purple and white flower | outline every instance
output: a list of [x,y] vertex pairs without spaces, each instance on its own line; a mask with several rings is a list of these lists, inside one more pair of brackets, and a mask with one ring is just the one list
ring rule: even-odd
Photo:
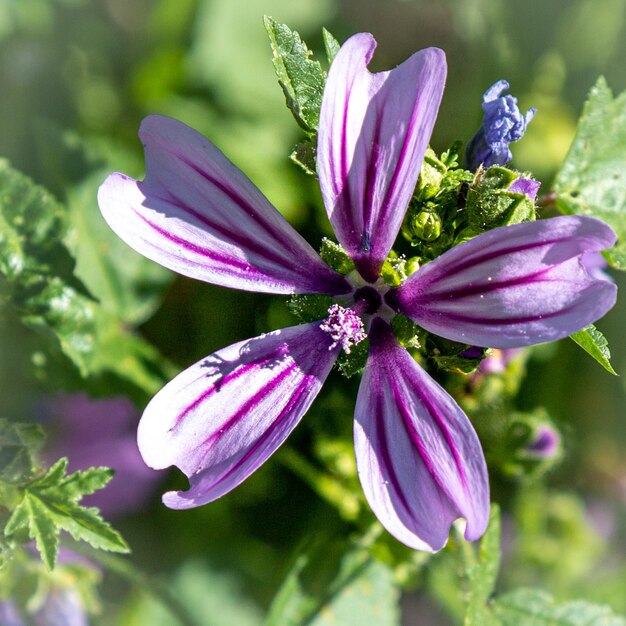
[[489,489],[487,471],[480,443],[469,420],[448,393],[432,379],[395,339],[389,321],[400,312],[430,332],[471,345],[508,348],[549,341],[567,336],[602,316],[615,302],[615,285],[590,277],[579,262],[581,254],[610,247],[616,239],[612,230],[600,221],[585,217],[562,217],[493,230],[460,245],[419,269],[398,287],[391,288],[380,279],[381,267],[395,240],[417,180],[443,92],[446,73],[445,55],[438,49],[422,49],[394,70],[372,74],[366,69],[377,44],[370,34],[357,34],[342,46],[330,69],[321,108],[317,157],[322,198],[339,242],[353,260],[357,270],[345,277],[325,265],[307,242],[296,233],[250,181],[211,142],[181,123],[164,117],[148,117],[139,131],[145,149],[147,173],[143,182],[113,173],[100,188],[99,203],[104,217],[121,238],[144,255],[182,274],[227,287],[282,294],[328,294],[335,298],[327,319],[281,330],[231,345],[192,365],[162,389],[148,405],[139,425],[139,448],[147,464],[157,469],[177,465],[190,479],[189,491],[165,493],[163,502],[176,510],[199,506],[226,494],[254,472],[286,439],[313,402],[342,348],[347,349],[368,333],[370,349],[356,404],[354,436],[358,471],[366,497],[379,520],[396,538],[415,549],[438,550],[445,544],[453,520],[465,517],[467,540],[481,537],[489,520]]

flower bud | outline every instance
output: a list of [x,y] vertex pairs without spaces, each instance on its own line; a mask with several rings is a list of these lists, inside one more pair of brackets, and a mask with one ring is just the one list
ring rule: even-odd
[[428,242],[434,241],[439,238],[442,228],[442,224],[441,220],[437,214],[431,211],[424,210],[413,216],[410,222],[410,229],[415,238]]

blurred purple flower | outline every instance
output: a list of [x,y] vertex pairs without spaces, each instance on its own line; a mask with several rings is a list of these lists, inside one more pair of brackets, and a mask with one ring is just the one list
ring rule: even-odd
[[65,565],[79,565],[92,569],[97,569],[94,563],[88,559],[66,548],[61,547],[57,567],[43,598],[38,591],[39,602],[37,606],[27,611],[21,611],[16,602],[10,598],[0,602],[0,626],[89,626],[88,613],[81,595],[75,585],[73,573],[65,581],[60,574],[60,569]]
[[559,453],[561,442],[561,438],[559,433],[554,427],[547,425],[542,425],[538,427],[533,435],[533,439],[529,442],[526,448],[526,452],[534,456],[546,459],[554,458]]
[[115,470],[115,475],[105,488],[83,499],[82,504],[98,507],[106,517],[112,517],[140,509],[153,492],[161,476],[147,468],[142,459],[137,446],[136,431],[139,416],[135,407],[128,399],[121,397],[101,399],[93,399],[85,394],[69,394],[50,398],[41,405],[42,416],[55,431],[51,444],[46,453],[52,463],[62,456],[67,456],[69,460],[69,471],[75,471],[94,466],[106,466]]
[[522,352],[522,348],[508,348],[510,349],[494,350],[485,358],[481,362],[476,370],[476,374],[500,374],[504,372],[509,363],[513,360]]
[[517,99],[510,95],[502,95],[509,87],[508,81],[500,80],[491,86],[483,95],[483,122],[480,128],[469,142],[466,151],[466,162],[469,169],[474,171],[482,164],[485,168],[495,165],[505,165],[512,160],[509,144],[522,138],[528,125],[536,113],[536,108],[531,108],[523,116],[517,104]]
[[492,230],[456,247],[421,268],[397,288],[390,288],[380,277],[381,268],[395,240],[415,186],[443,92],[447,65],[441,49],[421,50],[392,71],[371,74],[367,68],[377,43],[370,34],[357,34],[342,46],[330,69],[321,107],[317,153],[320,186],[328,214],[339,242],[355,263],[356,271],[345,277],[325,265],[306,241],[299,236],[248,179],[212,143],[185,125],[165,117],[147,117],[139,133],[145,149],[147,175],[143,182],[113,173],[100,188],[98,199],[104,217],[121,238],[144,255],[181,274],[228,287],[271,293],[330,294],[335,300],[327,319],[277,331],[229,346],[194,364],[163,388],[148,405],[139,426],[139,446],[146,463],[157,469],[177,465],[190,479],[189,491],[165,493],[164,503],[180,510],[205,504],[229,492],[251,474],[282,444],[312,403],[342,348],[347,349],[368,333],[369,353],[356,404],[354,437],[358,472],[366,496],[379,521],[399,540],[416,549],[437,550],[445,545],[451,524],[458,516],[467,518],[465,537],[472,541],[483,534],[489,518],[488,476],[480,443],[467,417],[447,392],[430,378],[395,338],[389,322],[398,311],[434,334],[473,345],[507,348],[549,341],[568,335],[604,314],[615,302],[615,287],[588,277],[577,260],[583,252],[612,246],[615,233],[600,221],[584,217],[562,217]]

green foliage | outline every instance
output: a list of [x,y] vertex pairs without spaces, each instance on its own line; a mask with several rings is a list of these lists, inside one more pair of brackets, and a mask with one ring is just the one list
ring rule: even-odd
[[606,370],[613,375],[617,375],[610,362],[611,354],[608,346],[608,342],[602,333],[592,324],[571,335],[571,339],[591,356]]
[[325,319],[328,315],[328,309],[333,303],[332,297],[323,295],[300,294],[296,294],[287,301],[287,306],[289,310],[300,322],[307,323]]
[[497,505],[492,505],[489,527],[480,542],[477,561],[467,567],[466,574],[468,583],[467,604],[464,626],[489,626],[496,623],[486,605],[494,591],[500,565],[500,514]]
[[322,30],[323,39],[328,63],[330,65],[334,59],[338,52],[340,48],[340,44],[334,36],[324,27]]
[[[147,393],[155,393],[168,375],[164,371],[168,366],[156,349],[131,331],[129,324],[141,322],[154,312],[169,274],[131,250],[117,238],[103,222],[95,202],[95,194],[101,174],[86,181],[71,194],[69,212],[45,190],[4,162],[0,162],[0,293],[26,326],[33,328],[65,353],[77,367],[82,376],[112,373]],[[98,294],[99,301],[89,295],[89,291]]]
[[500,626],[626,626],[626,619],[614,614],[612,610],[606,606],[594,604],[581,600],[562,603],[556,603],[550,594],[538,589],[519,589],[512,592],[499,596],[493,605],[493,612],[498,617]]
[[496,624],[489,610],[489,602],[495,588],[500,564],[500,515],[498,505],[492,504],[489,525],[485,534],[479,543],[466,543],[457,527],[445,549],[435,556],[428,574],[427,583],[432,593],[456,621],[463,621],[465,626],[489,626]]
[[273,62],[280,85],[284,93],[288,107],[299,125],[312,136],[317,130],[326,74],[319,62],[312,59],[312,53],[303,41],[298,33],[266,16],[264,20],[273,54]]
[[325,237],[324,237],[321,244],[320,253],[322,260],[333,269],[338,272],[345,275],[355,270],[354,262],[340,245]]
[[22,174],[14,170],[4,161],[0,161],[0,289],[4,300],[9,301],[25,324],[48,336],[54,336],[63,351],[77,366],[84,375],[87,371],[89,359],[94,346],[95,324],[95,302],[88,296],[84,287],[74,274],[74,262],[65,244],[68,229],[67,218],[63,207],[54,200],[51,195]]
[[236,576],[222,572],[206,563],[199,560],[193,560],[185,563],[162,585],[162,589],[153,589],[155,593],[163,592],[174,596],[190,615],[185,620],[180,613],[170,610],[160,603],[159,598],[149,594],[144,590],[133,598],[121,617],[118,626],[179,626],[190,626],[194,624],[201,626],[260,626],[262,619],[261,611],[244,592],[242,582]]
[[618,244],[605,254],[611,265],[618,269],[626,270],[626,152],[624,148],[626,141],[626,92],[614,97],[604,78],[600,78],[590,92],[577,126],[576,134],[567,156],[555,180],[558,207],[566,213],[587,215],[604,220],[614,228],[618,236]]
[[23,487],[19,504],[15,507],[4,529],[5,536],[10,537],[21,532],[27,532],[29,537],[35,540],[37,548],[48,568],[53,570],[57,558],[60,534],[62,530],[69,532],[75,540],[83,540],[96,548],[117,552],[128,552],[129,548],[119,533],[101,518],[97,509],[84,507],[79,504],[80,499],[104,487],[112,477],[113,471],[107,468],[92,468],[66,475],[67,459],[63,458],[50,468],[46,474],[30,481]]
[[[359,626],[370,623],[374,615],[377,626],[398,626],[400,622],[398,602],[399,594],[393,583],[392,573],[389,567],[371,557],[368,550],[358,546],[346,551],[346,546],[324,546],[315,550],[308,551],[298,557],[273,601],[265,626],[330,626],[334,624],[345,626]],[[338,564],[334,555],[342,555]]]
[[44,431],[38,424],[14,423],[0,418],[0,485],[3,483],[16,484],[29,477],[38,469],[39,465],[37,454],[45,439]]

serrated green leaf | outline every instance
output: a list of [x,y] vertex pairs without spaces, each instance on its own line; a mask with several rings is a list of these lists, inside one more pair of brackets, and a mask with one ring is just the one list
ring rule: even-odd
[[617,375],[610,362],[611,356],[607,341],[603,334],[592,324],[570,336],[572,340],[584,350],[610,373],[614,375]]
[[339,51],[340,47],[340,44],[334,36],[324,27],[322,30],[323,39],[327,58],[329,65],[331,64]]
[[70,533],[75,540],[81,540],[85,541],[95,548],[114,552],[129,553],[129,547],[118,532],[107,522],[101,518],[99,511],[96,507],[83,507],[68,499],[62,491],[58,498],[49,493],[38,494],[49,518],[57,527]]
[[550,594],[538,589],[519,589],[496,598],[492,609],[496,616],[501,620],[502,626],[626,626],[626,619],[617,615],[607,606],[594,604],[580,600],[572,601],[557,605]]
[[77,471],[61,481],[60,486],[66,496],[72,500],[77,501],[85,495],[89,495],[103,488],[107,485],[114,475],[114,470],[106,467],[92,467],[83,471]]
[[467,578],[469,582],[468,603],[464,622],[465,626],[489,626],[497,623],[487,606],[487,602],[494,590],[499,570],[501,550],[500,545],[500,517],[498,505],[493,504],[491,508],[490,522],[487,530],[480,543],[478,561],[467,569]]
[[29,485],[29,489],[46,489],[58,485],[62,480],[66,473],[68,464],[68,460],[66,457],[62,457],[50,467],[46,474],[32,481]]
[[558,206],[565,212],[596,217],[608,222],[617,232],[618,244],[605,253],[611,265],[619,269],[626,270],[626,152],[624,148],[626,141],[626,91],[615,98],[605,80],[601,77],[590,92],[579,121],[574,139],[567,156],[556,178],[555,185]]
[[273,55],[273,62],[280,85],[285,95],[287,104],[298,124],[308,132],[312,134],[317,131],[322,98],[326,78],[326,74],[319,63],[311,58],[312,54],[297,32],[290,29],[285,25],[277,22],[270,17],[265,16],[264,21],[265,27],[269,37]]
[[48,568],[53,570],[58,552],[59,536],[62,530],[69,532],[74,539],[86,541],[95,548],[118,552],[129,552],[128,547],[120,534],[101,518],[98,509],[83,507],[77,503],[84,496],[92,493],[106,484],[113,473],[107,468],[92,468],[66,476],[67,458],[62,458],[50,468],[46,474],[32,481],[24,487],[22,500],[15,508],[4,530],[5,536],[10,536],[22,530],[27,530],[30,537],[35,540],[37,548]]
[[24,497],[22,505],[25,511],[25,515],[20,518],[27,516],[28,529],[30,537],[35,540],[35,544],[46,566],[49,570],[53,569],[58,555],[59,535],[56,524],[50,517],[46,507],[38,498],[27,492]]

